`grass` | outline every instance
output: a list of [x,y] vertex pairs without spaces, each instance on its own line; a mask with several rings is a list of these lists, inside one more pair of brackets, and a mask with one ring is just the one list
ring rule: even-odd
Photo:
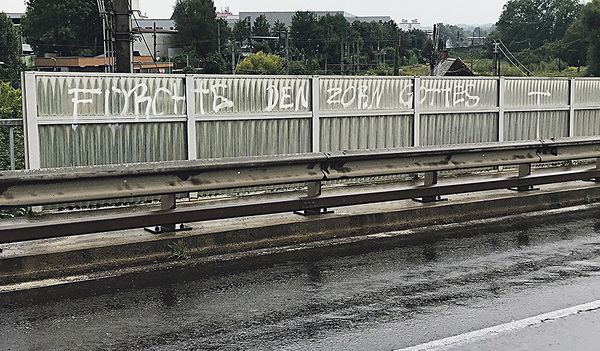
[[169,257],[169,259],[176,259],[178,260],[191,258],[190,257],[188,244],[182,239],[180,239],[175,242],[169,245],[168,245],[171,251],[171,253]]

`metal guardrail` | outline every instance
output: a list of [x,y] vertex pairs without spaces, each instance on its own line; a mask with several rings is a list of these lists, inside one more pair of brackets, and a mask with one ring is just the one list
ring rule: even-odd
[[[158,211],[57,221],[53,222],[25,223],[17,228],[0,225],[0,243],[149,226],[172,225],[176,223],[305,210],[312,213],[321,213],[325,208],[415,198],[420,198],[425,201],[434,201],[443,195],[507,188],[528,190],[537,185],[584,179],[600,179],[600,166],[582,171],[535,175],[531,174],[531,164],[582,159],[600,158],[600,139],[571,140],[417,148],[379,151],[366,151],[239,158],[196,161],[180,161],[155,163],[0,172],[0,207],[30,206],[78,201],[88,201],[126,197],[162,195],[162,208]],[[307,197],[281,198],[272,200],[182,208],[175,208],[175,194],[198,191],[295,183],[309,183]],[[411,173],[426,173],[424,186],[384,191],[366,190],[349,195],[321,195],[321,182],[329,180]],[[442,171],[509,165],[519,165],[518,177],[441,185],[437,183],[437,172]]]

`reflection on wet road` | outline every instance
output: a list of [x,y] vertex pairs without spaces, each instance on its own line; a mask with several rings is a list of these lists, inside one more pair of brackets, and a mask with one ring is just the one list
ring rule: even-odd
[[314,350],[392,350],[419,344],[599,299],[600,283],[600,220],[597,207],[583,211],[547,214],[541,217],[504,220],[475,226],[440,228],[427,239],[386,241],[367,249],[354,246],[328,253],[324,251],[281,256],[272,261],[245,266],[243,262],[223,270],[208,271],[200,266],[189,266],[74,285],[0,295],[0,350],[50,349],[175,350],[263,350],[267,349]]

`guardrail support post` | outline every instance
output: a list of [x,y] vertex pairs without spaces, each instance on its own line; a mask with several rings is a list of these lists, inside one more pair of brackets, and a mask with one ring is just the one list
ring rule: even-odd
[[[167,233],[175,232],[180,231],[192,229],[191,227],[187,227],[182,223],[173,224],[175,223],[170,223],[157,226],[147,227],[144,229],[154,234]],[[160,211],[168,211],[172,210],[176,208],[176,194],[168,194],[160,196],[161,206]]]
[[518,174],[519,184],[520,185],[515,188],[510,188],[510,190],[513,190],[521,192],[528,191],[539,190],[539,188],[536,188],[531,185],[526,185],[527,181],[526,179],[522,179],[530,175],[531,175],[531,168],[532,170],[531,164],[527,163],[528,164],[520,164],[518,167]]
[[[426,172],[424,175],[424,187],[427,187],[435,185],[438,183],[438,173],[437,171],[433,171],[431,172]],[[447,198],[443,198],[439,195],[434,195],[430,196],[425,196],[421,198],[416,198],[412,200],[415,201],[423,203],[427,203],[443,201],[447,201]]]
[[319,180],[315,182],[311,182],[307,184],[307,193],[308,191],[307,197],[310,198],[314,198],[320,196],[322,192],[322,184]]
[[316,181],[307,183],[307,197],[301,198],[303,210],[298,211],[294,211],[295,214],[306,216],[330,213],[334,212],[325,208],[314,207],[316,202],[312,201],[317,198],[321,195],[322,185],[321,181]]

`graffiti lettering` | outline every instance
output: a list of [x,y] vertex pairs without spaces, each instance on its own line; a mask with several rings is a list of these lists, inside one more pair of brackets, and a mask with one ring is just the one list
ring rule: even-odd
[[299,112],[301,105],[304,109],[308,107],[308,95],[304,85],[297,92],[295,100],[293,100],[292,92],[293,88],[289,86],[285,86],[280,88],[274,85],[270,85],[267,89],[267,107],[264,109],[268,112],[272,112],[277,106],[281,110],[294,109]]
[[480,96],[471,95],[467,89],[474,85],[468,85],[465,87],[458,85],[454,86],[453,103],[453,107],[464,103],[465,107],[470,108],[478,106],[480,101]]
[[359,85],[358,87],[354,86],[350,86],[345,89],[339,88],[329,88],[327,91],[328,94],[327,105],[340,105],[344,108],[348,108],[355,104],[358,109],[375,109],[379,108],[383,94],[378,87],[374,89],[370,96],[368,93],[369,89],[368,85]]
[[544,92],[530,92],[529,91],[528,96],[536,96],[537,100],[537,101],[536,105],[539,106],[541,105],[541,100],[542,96],[549,97],[550,97],[553,95],[548,91]]
[[[92,89],[74,88],[67,91],[72,96],[73,116],[76,120],[79,115],[83,105],[95,104],[97,98],[104,102],[104,115],[109,116],[115,114],[141,116],[161,116],[168,110],[175,114],[185,113],[185,95],[179,94],[180,88],[177,83],[172,83],[172,87],[160,86],[151,90],[147,84],[140,83],[127,90],[116,86],[105,89]],[[332,87],[327,89],[326,103],[332,108],[362,110],[380,109],[384,95],[390,95],[380,86],[371,87],[365,84],[357,84],[344,87]],[[481,98],[472,92],[477,87],[473,84],[457,84],[453,82],[445,87],[421,87],[418,104],[431,107],[444,108],[458,107],[473,108],[480,104]],[[274,84],[268,86],[260,97],[264,98],[263,112],[299,110],[309,109],[310,92],[305,84],[298,87]],[[202,82],[206,84],[192,91],[198,95],[199,114],[216,113],[224,113],[226,109],[234,107],[236,100],[229,95],[235,94],[226,83]],[[397,108],[413,108],[414,86],[408,82],[397,89],[401,90],[395,94]],[[537,105],[541,105],[543,97],[551,97],[551,92],[534,92],[528,94],[537,98]],[[115,102],[119,103],[119,111],[114,111]]]
[[206,114],[205,110],[204,101],[202,96],[212,93],[212,108],[213,112],[218,113],[223,109],[233,107],[235,103],[223,95],[224,91],[228,89],[227,85],[221,83],[212,85],[209,89],[202,88],[194,90],[195,93],[201,93],[200,102],[200,114]]
[[174,113],[177,114],[179,110],[178,105],[184,105],[185,97],[177,95],[178,87],[174,82],[172,91],[164,87],[157,88],[152,97],[147,94],[149,90],[147,84],[138,84],[130,90],[122,89],[114,86],[103,91],[102,89],[85,89],[73,88],[68,90],[68,94],[73,96],[72,100],[73,104],[73,115],[75,122],[79,116],[79,105],[84,104],[91,104],[95,103],[94,95],[104,95],[104,116],[111,116],[111,110],[110,106],[112,97],[120,95],[122,98],[122,108],[120,112],[121,115],[127,115],[133,108],[133,114],[137,117],[143,113],[148,119],[151,115],[162,115],[163,113],[158,111],[157,105],[157,101],[161,100],[161,95],[167,95],[173,102]]
[[80,98],[80,94],[84,94],[101,95],[103,90],[99,89],[82,89],[74,88],[68,90],[68,95],[74,95],[72,100],[73,104],[73,116],[75,120],[78,116],[78,104],[91,104],[95,101],[91,98],[86,99]]
[[480,97],[470,93],[469,90],[473,85],[462,86],[460,85],[456,85],[452,88],[431,88],[421,87],[420,94],[421,94],[421,98],[419,102],[422,106],[429,97],[429,106],[433,107],[436,106],[436,97],[441,95],[443,100],[443,107],[447,108],[462,105],[468,108],[472,108],[478,106],[480,101]]
[[403,88],[399,95],[399,100],[400,106],[408,107],[408,108],[412,107],[412,102],[414,93],[412,92],[413,84],[409,84]]

